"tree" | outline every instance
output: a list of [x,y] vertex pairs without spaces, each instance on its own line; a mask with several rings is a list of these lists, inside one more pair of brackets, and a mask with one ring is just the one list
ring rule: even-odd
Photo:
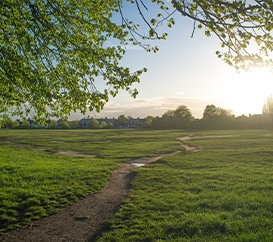
[[103,120],[99,126],[99,127],[103,129],[107,127],[107,123],[104,121]]
[[233,115],[230,112],[230,111],[224,109],[219,107],[217,107],[214,105],[207,105],[205,108],[204,112],[203,113],[203,119],[206,120],[210,120],[215,119],[221,117],[229,117]]
[[219,108],[214,105],[207,105],[205,108],[204,112],[203,113],[203,119],[206,120],[211,120],[215,119],[215,118],[220,116],[221,110],[221,108]]
[[119,126],[124,127],[126,126],[126,121],[128,120],[125,115],[119,115],[118,120],[117,118]]
[[162,116],[162,118],[167,119],[172,119],[174,116],[174,110],[169,110],[165,112]]
[[172,0],[173,5],[176,10],[184,16],[193,20],[194,24],[193,35],[196,27],[200,28],[204,27],[206,36],[210,36],[212,32],[218,37],[221,43],[221,47],[225,49],[224,51],[217,51],[216,54],[228,64],[233,65],[237,68],[245,68],[250,65],[268,65],[272,66],[273,62],[269,54],[273,51],[273,47],[272,43],[273,39],[272,33],[273,27],[272,15],[273,15],[272,1],[264,0],[257,0],[221,1],[210,1],[202,0],[196,1]]
[[161,123],[162,127],[169,128],[188,128],[190,124],[193,119],[193,117],[190,111],[185,105],[182,105],[177,108],[178,109],[173,110],[169,110],[162,115]]
[[[193,25],[192,38],[197,29],[204,29],[205,36],[210,37],[213,33],[219,38],[222,51],[216,51],[217,56],[236,68],[247,68],[251,66],[268,65],[272,67],[273,61],[270,55],[273,50],[272,42],[273,38],[272,32],[273,28],[273,22],[271,17],[273,14],[272,1],[266,0],[236,0],[232,1],[224,0],[211,1],[203,0],[172,0],[170,5],[163,0],[150,0],[155,3],[160,7],[161,11],[157,11],[157,15],[153,14],[156,8],[151,6],[150,1],[137,0],[133,1],[128,0],[122,2],[133,2],[136,6],[137,10],[140,14],[149,31],[149,35],[142,35],[137,32],[138,25],[133,25],[128,16],[127,22],[125,17],[123,19],[134,39],[136,44],[142,44],[140,39],[161,39],[166,37],[166,33],[160,35],[158,29],[165,21],[170,28],[174,23],[174,12],[180,13],[182,17],[188,18],[193,21]],[[120,10],[122,14],[122,8]]]
[[97,119],[93,119],[93,118],[89,121],[88,126],[88,127],[92,129],[96,129],[99,128],[99,121]]
[[155,120],[156,127],[157,125],[158,127],[158,125],[162,127],[163,128],[175,128],[176,124],[175,125],[174,114],[174,110],[169,110],[167,111],[163,114],[161,119],[159,119]]
[[204,125],[209,128],[226,128],[232,126],[232,121],[234,121],[234,117],[229,111],[219,107],[217,107],[214,105],[207,105],[203,113],[203,117],[202,120]]
[[190,110],[184,105],[180,105],[174,112],[174,117],[176,121],[178,127],[183,128],[184,128],[188,127],[191,122],[194,119],[192,115]]
[[68,129],[69,127],[69,123],[66,121],[62,121],[61,123],[60,121],[60,125],[59,123],[60,128],[64,129]]
[[273,99],[272,95],[271,95],[267,97],[265,102],[263,106],[263,114],[273,114]]
[[3,120],[3,128],[12,128],[12,120],[9,116],[4,114],[5,115],[1,115],[1,119]]
[[24,119],[23,119],[21,123],[20,128],[30,128],[30,124],[28,120]]
[[0,120],[0,129],[4,128],[4,124],[5,126],[4,120]]
[[[174,13],[178,12],[183,16],[193,20],[193,36],[197,28],[203,28],[206,36],[214,34],[219,38],[222,50],[216,52],[217,56],[236,68],[245,68],[252,65],[268,65],[272,67],[273,62],[269,55],[273,52],[272,38],[273,22],[272,18],[273,12],[272,1],[266,0],[239,0],[229,1],[219,0],[215,1],[199,0],[172,0],[171,2],[162,0],[118,0],[97,1],[91,0],[44,1],[32,0],[14,0],[10,1],[1,1],[0,36],[0,113],[9,112],[23,116],[33,112],[34,119],[45,118],[49,116],[62,117],[67,116],[72,111],[80,110],[84,114],[88,109],[100,111],[110,96],[116,96],[120,89],[126,89],[134,98],[138,92],[130,86],[139,81],[139,77],[146,69],[138,70],[132,73],[128,67],[124,67],[119,63],[125,53],[126,45],[130,42],[143,47],[148,51],[158,51],[157,47],[149,46],[146,41],[157,39],[165,39],[168,34],[162,32],[159,27],[165,22],[169,28],[174,24]],[[132,20],[131,11],[126,12],[126,4],[130,4],[131,9],[137,11],[142,22]],[[105,83],[100,90],[95,84],[95,79]]]
[[110,129],[114,128],[114,126],[112,122],[108,122],[110,123],[107,123],[107,127],[106,128]]
[[11,128],[18,128],[20,125],[18,121],[16,120],[14,121],[12,121],[11,124]]
[[[67,116],[72,111],[80,110],[83,114],[89,109],[99,111],[108,100],[109,95],[115,96],[119,89],[126,89],[134,98],[138,91],[130,88],[131,84],[139,81],[139,76],[146,68],[132,73],[128,67],[121,66],[119,62],[124,55],[128,32],[122,24],[112,21],[114,13],[118,11],[118,1],[114,0],[100,1],[90,1],[74,0],[62,1],[14,0],[12,1],[1,1],[0,26],[0,58],[0,113],[7,112],[23,116],[33,113],[34,119],[45,118],[49,116],[62,117]],[[100,90],[94,85],[95,78],[105,83],[105,87]],[[109,45],[110,41],[116,43],[116,47]]]
[[70,121],[69,123],[69,127],[72,129],[76,129],[79,128],[79,124],[78,121]]
[[153,122],[154,118],[153,116],[147,116],[145,119],[145,126],[150,127],[151,127]]
[[49,128],[53,128],[54,129],[59,127],[58,122],[55,120],[51,120],[50,125],[49,123]]

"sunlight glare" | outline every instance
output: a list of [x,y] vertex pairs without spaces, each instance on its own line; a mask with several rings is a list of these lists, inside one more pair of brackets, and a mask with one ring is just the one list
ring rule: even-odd
[[264,102],[269,95],[273,94],[273,72],[266,69],[260,69],[256,69],[247,71],[242,71],[239,73],[233,72],[229,73],[223,78],[223,82],[220,94],[221,98],[225,104],[223,108],[231,110],[234,115],[238,116],[244,114],[244,115],[255,114],[261,114]]

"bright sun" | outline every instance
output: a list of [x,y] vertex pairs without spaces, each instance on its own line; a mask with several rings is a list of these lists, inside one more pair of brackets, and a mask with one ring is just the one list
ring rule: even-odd
[[243,71],[239,73],[234,72],[227,75],[223,78],[222,90],[220,95],[225,104],[225,108],[233,111],[236,116],[244,114],[246,115],[253,114],[261,114],[264,102],[269,95],[273,94],[273,72],[266,69],[253,69],[255,70]]

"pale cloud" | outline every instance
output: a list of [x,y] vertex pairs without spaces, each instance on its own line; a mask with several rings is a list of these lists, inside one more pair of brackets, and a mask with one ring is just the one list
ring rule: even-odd
[[[161,116],[167,111],[176,109],[179,105],[184,105],[188,107],[195,118],[202,118],[203,112],[207,104],[208,105],[213,104],[221,107],[222,104],[220,100],[215,100],[203,99],[187,97],[156,97],[152,98],[148,98],[126,99],[121,102],[116,101],[111,101],[105,105],[104,109],[99,112],[90,112],[85,115],[85,117],[89,115],[90,117],[101,118],[111,118],[115,117],[116,119],[119,115],[123,114],[126,116],[138,117],[143,118],[149,116]],[[70,119],[79,119],[83,117],[83,115],[78,113],[71,115]]]
[[186,93],[182,92],[176,91],[178,92],[174,92],[174,95],[179,96],[184,96],[185,94]]

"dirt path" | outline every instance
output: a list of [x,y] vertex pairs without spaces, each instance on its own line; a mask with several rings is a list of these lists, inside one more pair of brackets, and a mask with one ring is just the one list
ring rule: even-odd
[[11,242],[21,241],[36,242],[41,241],[46,242],[71,241],[95,241],[95,237],[103,228],[109,219],[118,209],[123,200],[127,197],[130,189],[130,183],[134,176],[132,164],[128,163],[126,164],[120,164],[119,168],[113,172],[111,180],[109,180],[105,188],[91,196],[79,201],[67,208],[62,209],[56,214],[34,222],[30,226],[7,233],[0,237],[0,241],[13,241]]
[[[100,232],[107,227],[107,224],[110,218],[116,213],[123,201],[129,194],[131,182],[135,174],[133,171],[134,167],[142,166],[142,165],[157,161],[164,156],[171,155],[179,152],[179,151],[168,154],[165,154],[161,156],[151,158],[145,157],[126,163],[120,164],[118,169],[114,171],[111,178],[106,185],[104,189],[82,200],[75,203],[71,206],[60,210],[57,214],[35,221],[30,225],[23,228],[11,231],[0,236],[0,241],[19,242],[36,242],[40,241],[45,242],[75,242],[86,241],[90,242],[95,241]],[[188,146],[182,142],[196,137],[188,136],[180,138],[181,144],[187,151],[196,151],[201,148]]]
[[191,146],[184,143],[184,141],[190,140],[201,139],[219,138],[226,138],[231,137],[235,137],[238,135],[221,135],[215,136],[217,135],[213,136],[193,136],[193,134],[190,134],[192,135],[182,137],[177,139],[180,141],[181,141],[181,145],[187,150],[185,151],[190,151],[195,152],[203,148],[201,147]]
[[96,238],[107,225],[107,223],[119,208],[123,200],[128,196],[130,189],[130,184],[135,174],[133,171],[134,167],[160,160],[161,156],[158,157],[150,158],[145,157],[126,163],[120,164],[119,168],[114,171],[111,178],[107,183],[104,189],[82,200],[75,203],[71,206],[60,210],[57,214],[35,221],[29,226],[6,233],[0,236],[0,241],[20,242],[18,241],[36,242],[40,241],[47,242],[64,242],[96,241]]

